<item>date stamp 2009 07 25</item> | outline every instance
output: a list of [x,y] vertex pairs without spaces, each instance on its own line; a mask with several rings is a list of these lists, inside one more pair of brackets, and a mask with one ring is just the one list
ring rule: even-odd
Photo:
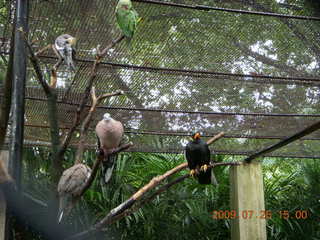
[[212,219],[250,219],[254,218],[261,219],[271,219],[274,214],[279,214],[279,217],[283,219],[307,219],[309,216],[309,212],[306,210],[297,210],[293,212],[289,212],[288,210],[283,210],[275,212],[273,212],[270,210],[252,211],[254,210],[243,210],[239,212],[235,210],[215,210],[209,213],[213,214],[212,215]]

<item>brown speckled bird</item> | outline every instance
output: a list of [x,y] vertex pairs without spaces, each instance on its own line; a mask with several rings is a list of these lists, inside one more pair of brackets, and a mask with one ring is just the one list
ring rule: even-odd
[[75,165],[65,170],[62,175],[60,179],[58,184],[59,204],[58,222],[60,223],[64,215],[68,214],[72,208],[74,204],[77,197],[79,197],[81,190],[89,178],[91,174],[91,169],[87,166],[83,164],[75,164]]
[[110,180],[116,160],[117,155],[108,155],[108,151],[113,149],[119,147],[121,141],[123,136],[124,130],[122,123],[112,118],[109,113],[105,113],[102,120],[98,122],[95,129],[97,137],[98,143],[98,148],[104,152],[103,169],[103,173],[105,184]]

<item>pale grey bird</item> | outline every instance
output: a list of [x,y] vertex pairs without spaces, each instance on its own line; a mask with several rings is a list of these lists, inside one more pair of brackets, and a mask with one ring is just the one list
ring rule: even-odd
[[59,204],[58,222],[60,223],[64,215],[67,215],[71,210],[80,194],[82,189],[89,178],[91,174],[91,169],[87,166],[83,164],[75,164],[75,165],[65,170],[62,175],[60,179],[58,184]]
[[98,148],[104,152],[103,169],[103,173],[105,184],[110,180],[116,160],[117,155],[108,155],[108,151],[113,149],[119,147],[123,136],[124,130],[122,123],[112,118],[109,113],[105,113],[102,120],[98,122],[95,129],[97,137],[98,143]]
[[59,36],[58,36],[55,41],[55,45],[54,45],[57,51],[60,56],[66,63],[66,64],[69,68],[71,70],[75,71],[75,66],[73,60],[75,57],[76,52],[75,51],[74,47],[76,43],[76,38],[75,38],[68,34],[63,34]]

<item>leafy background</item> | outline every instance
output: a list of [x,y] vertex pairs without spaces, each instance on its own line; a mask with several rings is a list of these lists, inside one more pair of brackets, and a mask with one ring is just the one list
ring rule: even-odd
[[[229,191],[229,167],[220,167],[214,170],[219,183],[219,187],[199,185],[194,179],[187,179],[171,188],[133,214],[118,222],[109,226],[105,235],[111,239],[230,239],[230,220],[224,219],[212,219],[212,210],[230,210]],[[320,239],[320,228],[319,224],[320,212],[320,167],[317,160],[303,159],[298,160],[278,158],[266,158],[263,162],[264,185],[266,209],[272,211],[272,218],[267,221],[267,227],[268,239]],[[99,175],[94,184],[87,192],[79,205],[68,219],[70,225],[75,231],[84,230],[103,217],[113,208],[120,204],[155,176],[162,174],[185,160],[182,155],[162,154],[131,153],[120,155],[113,177],[108,185],[101,184],[101,178]],[[45,185],[49,185],[48,165],[46,159],[49,152],[45,149],[39,148],[25,149],[24,190],[45,202],[48,195]],[[299,210],[307,210],[309,214],[308,219],[281,219],[279,211],[288,210],[292,217]],[[239,160],[239,157],[221,156],[216,156],[216,161],[226,161]],[[85,160],[92,165],[94,157],[94,152],[87,152]],[[74,156],[74,152],[69,150],[65,167],[69,166]],[[169,181],[176,177],[176,175],[167,180]],[[183,175],[184,171],[177,175]]]

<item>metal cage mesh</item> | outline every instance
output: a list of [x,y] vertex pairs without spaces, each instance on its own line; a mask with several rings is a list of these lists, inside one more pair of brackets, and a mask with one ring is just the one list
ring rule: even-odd
[[[305,6],[276,4],[272,1],[197,1],[197,6],[193,5],[194,1],[134,1],[134,6],[142,18],[130,47],[123,41],[110,50],[101,65],[94,85],[99,93],[111,92],[121,88],[126,95],[108,99],[97,109],[87,143],[88,147],[93,147],[95,140],[93,128],[104,112],[110,112],[113,117],[124,123],[128,137],[136,144],[130,151],[163,152],[181,152],[186,141],[186,136],[197,130],[209,137],[223,130],[227,136],[211,147],[218,153],[229,154],[249,154],[292,134],[319,120],[320,50],[320,19],[312,16],[312,11]],[[77,51],[77,70],[75,74],[68,72],[63,64],[58,73],[58,118],[62,137],[71,126],[75,110],[85,88],[93,62],[95,48],[99,45],[104,47],[121,34],[115,22],[114,10],[117,1],[87,0],[49,1],[31,0],[29,19],[29,39],[35,43],[35,51],[52,43],[57,36],[63,33],[68,33],[78,38]],[[28,75],[26,95],[25,138],[33,143],[49,142],[49,135],[45,95],[36,80],[30,64]],[[320,135],[319,131],[269,155],[297,157],[320,157],[317,145]],[[49,77],[49,70],[56,61],[53,52],[49,50],[41,55],[42,68],[45,76]],[[3,25],[1,51],[5,55],[8,51],[8,47],[12,18],[8,17],[8,23]],[[219,7],[262,12],[257,14],[219,9],[213,9]],[[11,10],[6,13],[11,16],[12,6],[7,2],[6,8]],[[297,15],[297,17],[284,16],[279,14]],[[77,139],[73,138],[73,144],[77,144]]]

